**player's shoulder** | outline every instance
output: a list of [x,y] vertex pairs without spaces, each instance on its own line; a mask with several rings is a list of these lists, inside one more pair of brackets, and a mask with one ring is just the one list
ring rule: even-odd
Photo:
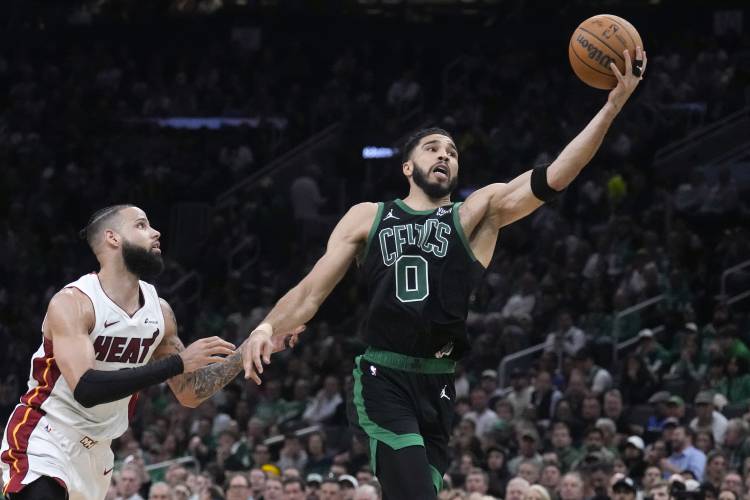
[[344,218],[348,222],[355,225],[364,225],[369,226],[373,221],[378,212],[380,204],[373,202],[363,202],[352,205],[345,215]]
[[49,303],[49,309],[58,308],[63,309],[78,305],[86,307],[90,306],[93,311],[93,306],[90,297],[77,287],[73,286],[70,286],[63,288],[53,295]]
[[45,324],[49,318],[52,322],[63,322],[67,324],[71,322],[85,326],[90,333],[95,323],[96,316],[94,306],[91,298],[78,288],[74,287],[65,287],[56,293],[50,300],[45,318]]
[[374,202],[360,202],[350,207],[348,214],[352,214],[353,216],[366,217],[373,217],[377,213],[380,203]]
[[366,239],[374,220],[377,215],[379,207],[379,203],[367,202],[362,202],[351,206],[341,220],[335,234],[356,241],[360,241]]

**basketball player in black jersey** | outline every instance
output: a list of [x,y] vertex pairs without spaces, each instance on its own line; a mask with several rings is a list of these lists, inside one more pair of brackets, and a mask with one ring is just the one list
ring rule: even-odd
[[285,332],[309,321],[355,259],[366,276],[370,295],[366,331],[367,351],[355,361],[352,424],[367,435],[372,466],[382,485],[385,499],[435,499],[449,462],[448,446],[455,394],[452,375],[456,361],[468,348],[465,330],[469,294],[493,256],[499,229],[525,216],[567,187],[596,153],[610,125],[640,81],[646,65],[646,54],[638,47],[634,72],[627,52],[625,75],[612,66],[619,82],[600,111],[549,167],[533,169],[504,184],[491,184],[472,193],[463,203],[451,203],[450,194],[456,185],[458,173],[458,151],[450,135],[441,129],[426,129],[413,136],[404,147],[402,169],[410,188],[407,198],[381,203],[363,203],[353,206],[333,230],[326,251],[308,275],[276,304],[268,316],[241,347],[246,377],[259,383],[264,363],[268,365],[278,332]]

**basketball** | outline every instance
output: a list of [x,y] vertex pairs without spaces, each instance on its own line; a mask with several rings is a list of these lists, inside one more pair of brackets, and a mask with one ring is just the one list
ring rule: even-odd
[[636,29],[626,20],[610,14],[602,14],[588,18],[577,27],[572,36],[569,45],[569,60],[574,72],[583,82],[592,87],[600,89],[613,89],[617,84],[617,79],[610,68],[610,63],[614,62],[623,74],[625,70],[625,63],[622,50],[628,49],[631,60],[635,59],[635,50],[637,46],[643,47],[640,36]]

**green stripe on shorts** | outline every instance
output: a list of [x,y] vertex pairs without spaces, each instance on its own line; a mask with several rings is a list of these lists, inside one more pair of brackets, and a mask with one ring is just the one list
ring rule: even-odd
[[365,360],[385,367],[410,372],[430,374],[447,374],[454,373],[456,364],[453,360],[445,358],[419,358],[405,355],[389,351],[376,349],[370,347],[366,351],[363,356]]
[[[355,406],[358,418],[359,424],[366,433],[371,439],[371,448],[373,446],[372,439],[381,442],[396,450],[411,446],[424,446],[424,441],[421,435],[416,433],[397,434],[380,426],[371,420],[366,411],[363,394],[362,375],[359,365],[362,356],[358,356],[355,360],[355,368],[353,372],[354,378],[354,397],[353,401]],[[376,453],[371,449],[371,462],[374,462],[376,458]],[[376,463],[370,463],[374,472],[376,468]]]
[[431,465],[429,465],[431,475],[433,484],[437,494],[442,490],[443,481],[443,477],[435,467]]

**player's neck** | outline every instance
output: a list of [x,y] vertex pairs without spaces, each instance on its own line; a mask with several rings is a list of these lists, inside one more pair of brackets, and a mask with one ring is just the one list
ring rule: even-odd
[[125,267],[121,262],[119,265],[115,264],[102,265],[98,274],[99,280],[103,289],[109,298],[128,314],[132,314],[140,308],[140,290],[138,277],[131,273]]
[[405,203],[411,208],[415,210],[428,210],[451,204],[450,194],[448,194],[443,197],[435,199],[428,196],[425,193],[418,189],[411,189],[407,197],[402,200]]

